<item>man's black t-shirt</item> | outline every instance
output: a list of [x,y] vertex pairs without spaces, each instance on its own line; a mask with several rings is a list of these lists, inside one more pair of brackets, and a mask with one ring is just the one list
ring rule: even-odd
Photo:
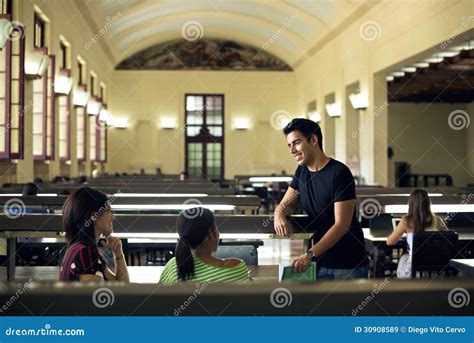
[[[290,186],[294,189],[299,192],[302,207],[310,219],[310,224],[306,231],[314,231],[313,241],[317,243],[324,235],[335,223],[334,208],[334,202],[356,199],[354,178],[347,166],[336,160],[331,159],[322,170],[315,172],[310,172],[306,166],[298,166]],[[350,229],[335,245],[318,258],[318,265],[328,268],[343,269],[348,269],[363,265],[367,262],[364,239],[361,225],[357,219],[354,211]]]

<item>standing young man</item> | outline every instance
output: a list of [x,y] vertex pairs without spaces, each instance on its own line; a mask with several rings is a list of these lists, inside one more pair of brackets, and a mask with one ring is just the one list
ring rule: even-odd
[[340,162],[326,156],[322,149],[323,143],[321,130],[318,124],[308,119],[295,118],[283,130],[291,153],[298,165],[292,181],[283,199],[275,211],[275,230],[277,234],[286,236],[292,233],[292,228],[287,218],[300,200],[304,210],[309,216],[311,224],[307,229],[314,229],[313,244],[304,255],[291,262],[297,271],[305,271],[311,262],[313,258],[317,258],[317,279],[325,279],[366,278],[368,274],[368,261],[366,255],[365,244],[361,225],[357,219],[354,210],[356,199],[354,178],[347,166]]

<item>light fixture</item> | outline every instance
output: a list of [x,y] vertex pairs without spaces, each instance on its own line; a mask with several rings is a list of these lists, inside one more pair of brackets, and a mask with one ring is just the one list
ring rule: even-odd
[[89,93],[86,91],[86,87],[83,85],[79,85],[74,92],[73,102],[75,106],[79,106],[84,107],[87,105],[89,97]]
[[41,78],[44,75],[48,68],[50,63],[50,59],[44,51],[40,50],[37,50],[28,54],[27,54],[25,62],[25,74],[28,79],[32,80]]
[[[431,209],[433,213],[445,213],[470,212],[474,212],[474,204],[431,204]],[[408,213],[408,205],[385,205],[385,213]]]
[[[141,205],[134,204],[130,204],[122,205],[112,204],[111,207],[114,210],[171,210],[169,211],[175,210],[180,211],[195,208],[197,207],[196,204],[177,204],[173,205],[171,204],[167,205],[159,204],[139,204]],[[204,204],[201,206],[210,210],[234,210],[236,206],[234,205],[207,204]]]
[[99,120],[107,123],[112,116],[112,114],[104,107],[100,110],[99,115]]
[[70,76],[70,72],[69,70],[60,71],[60,73],[55,77],[54,86],[54,90],[56,94],[61,95],[68,95],[70,92],[72,88],[73,81],[71,77]]
[[115,197],[207,197],[208,195],[209,194],[201,193],[116,193],[112,195]]
[[233,125],[236,130],[245,130],[249,129],[250,125],[250,122],[248,118],[235,118],[233,121]]
[[108,126],[112,126],[118,129],[126,129],[128,126],[128,119],[126,118],[121,118],[109,117],[109,118],[106,123],[107,123]]
[[400,70],[403,72],[408,73],[412,73],[416,72],[416,67],[405,67]]
[[279,177],[274,176],[276,177],[268,176],[270,177],[251,177],[249,178],[249,182],[253,183],[254,182],[291,182],[292,178],[292,177],[289,176]]
[[394,76],[387,76],[386,79],[389,83],[390,82],[394,80]]
[[421,62],[413,64],[414,67],[419,68],[424,68],[429,67],[429,63],[424,62]]
[[99,115],[100,111],[102,107],[102,104],[95,95],[94,97],[93,95],[87,104],[87,113],[90,115]]
[[349,98],[353,108],[357,110],[364,109],[368,108],[368,97],[367,93],[357,92],[358,93],[353,93],[349,95]]
[[320,122],[321,120],[321,114],[319,112],[315,111],[311,111],[310,113],[309,111],[309,119],[315,122]]
[[0,19],[0,50],[4,48],[11,35],[13,31],[13,25],[9,20],[5,19]]
[[341,116],[342,112],[341,106],[337,103],[336,102],[332,103],[327,103],[325,106],[327,112],[330,117],[337,117]]
[[176,126],[176,119],[174,118],[161,118],[160,121],[160,127],[163,129],[174,129]]
[[390,75],[394,77],[401,77],[405,76],[405,73],[400,71],[397,71],[390,74]]

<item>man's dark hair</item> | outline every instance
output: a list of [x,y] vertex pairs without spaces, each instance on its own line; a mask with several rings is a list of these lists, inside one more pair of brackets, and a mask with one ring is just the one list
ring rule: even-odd
[[308,119],[300,118],[294,118],[291,122],[287,124],[283,131],[286,137],[290,133],[294,131],[300,131],[306,138],[309,142],[313,134],[317,136],[319,148],[323,151],[323,139],[321,129],[319,125],[315,122]]

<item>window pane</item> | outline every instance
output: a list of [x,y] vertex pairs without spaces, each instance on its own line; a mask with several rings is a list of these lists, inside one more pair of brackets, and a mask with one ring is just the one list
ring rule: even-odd
[[187,113],[187,125],[202,125],[203,123],[203,112],[201,111],[191,111]]
[[41,93],[35,93],[33,96],[33,112],[36,113],[42,113],[43,109],[43,94]]
[[11,143],[10,149],[12,153],[19,153],[19,130],[16,129],[11,131],[11,140],[10,145]]
[[11,63],[12,61],[12,78],[15,79],[19,79],[19,73],[20,69],[19,62],[19,57],[15,56],[12,56]]
[[67,142],[65,141],[60,141],[59,144],[59,154],[61,158],[66,158],[67,156]]
[[40,135],[34,135],[33,138],[33,154],[36,155],[42,155],[43,153],[43,137]]
[[1,99],[0,100],[0,125],[4,125],[5,123],[6,116],[5,107],[5,100]]
[[1,97],[5,97],[6,90],[5,87],[5,75],[4,73],[0,73],[0,79],[1,91],[0,95]]
[[1,51],[0,49],[0,69],[1,71],[5,70],[6,51],[6,49],[2,49]]
[[20,94],[19,93],[20,85],[19,81],[15,80],[12,80],[11,83],[11,103],[19,104],[19,98]]
[[35,113],[33,116],[33,134],[42,134],[43,132],[43,117],[41,113]]
[[222,135],[222,127],[210,127],[208,128],[210,133],[210,134],[216,137],[221,137]]
[[207,113],[206,120],[207,124],[212,125],[222,125],[222,112],[220,111],[208,111]]
[[0,127],[0,152],[5,152],[5,134],[6,132],[3,127]]
[[198,126],[196,127],[191,126],[186,128],[187,132],[187,136],[192,137],[197,136],[199,133],[201,127]]
[[202,111],[203,109],[203,97],[201,96],[187,96],[186,99],[186,110],[189,111]]

